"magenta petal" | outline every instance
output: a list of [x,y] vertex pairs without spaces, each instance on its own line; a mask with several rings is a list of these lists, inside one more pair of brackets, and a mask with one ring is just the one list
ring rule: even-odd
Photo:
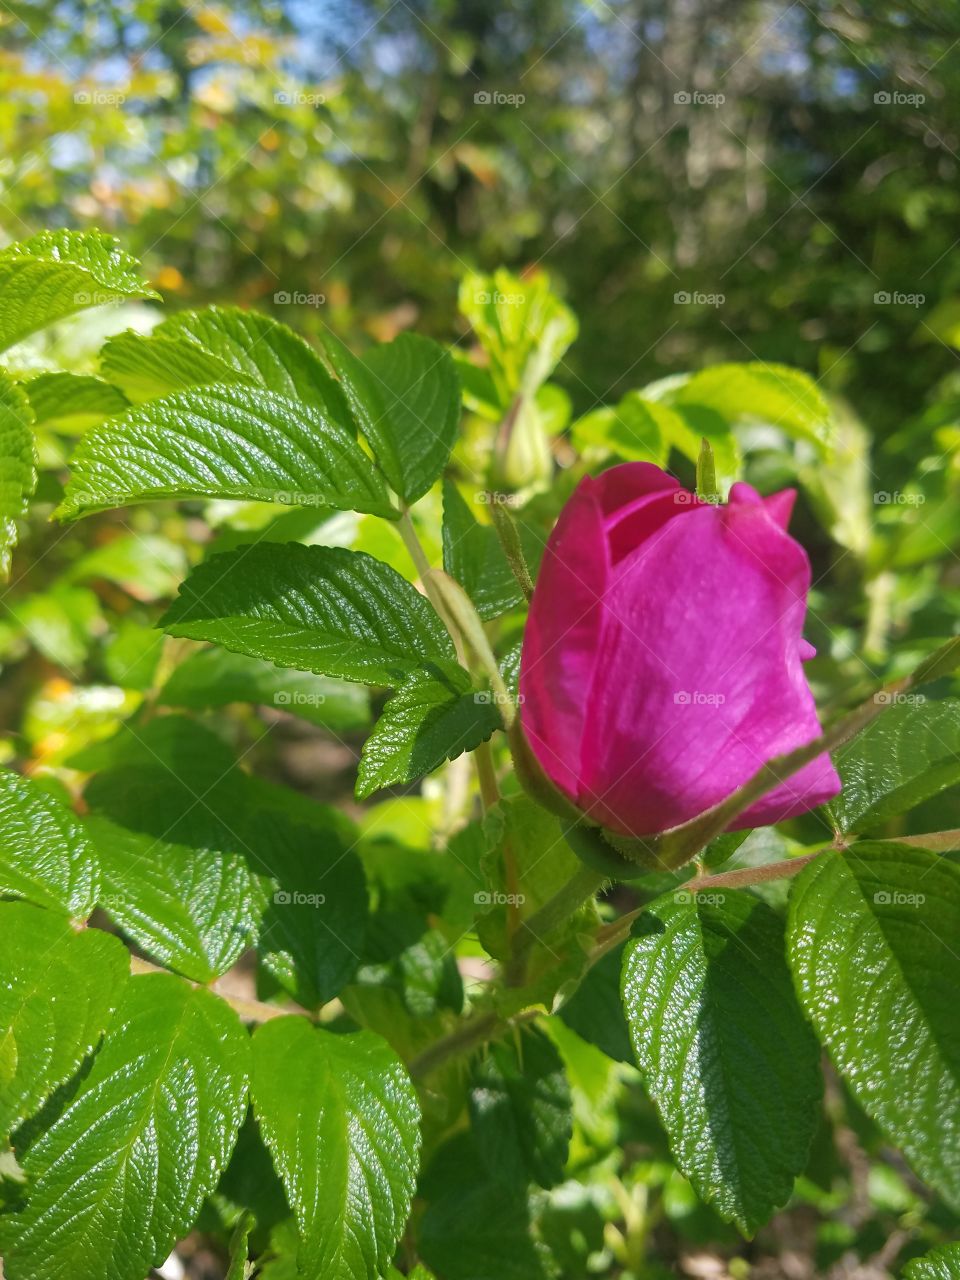
[[798,492],[794,489],[786,489],[773,494],[763,500],[767,512],[785,531],[788,527]]
[[[820,731],[813,700],[801,670],[800,644],[810,572],[806,553],[779,526],[746,486],[741,488],[727,508],[696,506],[668,523],[612,571],[604,603],[602,631],[580,759],[580,805],[599,821],[626,834],[652,834],[683,822],[719,802],[771,758],[812,740]],[[829,758],[815,762],[752,812],[751,820],[775,821],[819,804],[840,788]]]
[[806,640],[801,637],[800,644],[800,655],[801,661],[807,661],[813,659],[816,655],[817,651],[815,647]]
[[588,476],[581,482],[563,510],[544,553],[524,634],[519,685],[522,724],[537,758],[552,782],[573,799],[578,793],[577,769],[586,707],[585,692],[589,687],[597,654],[603,598],[608,573],[606,543],[601,504],[602,485]]

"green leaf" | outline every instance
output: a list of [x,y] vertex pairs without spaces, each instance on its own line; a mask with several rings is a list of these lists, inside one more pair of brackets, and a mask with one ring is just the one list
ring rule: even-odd
[[406,1222],[415,1185],[420,1144],[417,1096],[403,1067],[385,1041],[367,1032],[340,1036],[314,1027],[302,1018],[286,1017],[261,1025],[253,1037],[252,1092],[255,1112],[298,1222],[300,1234],[299,1267],[304,1274],[331,1280],[375,1280],[386,1271]]
[[127,331],[109,338],[100,354],[101,373],[132,402],[137,403],[195,386],[238,383],[251,383],[255,380],[245,376],[186,337],[165,336],[156,333],[148,334]]
[[589,412],[574,423],[572,429],[574,441],[581,451],[591,448],[599,450],[604,454],[614,453],[626,461],[648,461],[664,467],[668,458],[671,433],[668,428],[677,415],[665,406],[645,400],[638,392],[632,391],[623,396],[617,406],[603,406]]
[[194,1221],[205,1197],[213,1191],[234,1143],[246,1107],[248,1037],[231,1009],[212,993],[191,987],[171,974],[132,977],[90,1072],[65,1110],[30,1147],[23,1162],[30,1183],[26,1210],[8,1220],[4,1233],[4,1266],[9,1280],[140,1280],[151,1266],[160,1265]]
[[163,705],[184,707],[195,710],[226,706],[232,703],[254,703],[272,706],[342,734],[365,729],[370,722],[369,696],[366,691],[354,684],[317,675],[281,669],[262,659],[234,653],[219,647],[210,647],[194,653],[177,667],[162,688],[158,700]]
[[894,695],[881,692],[876,699],[888,699],[891,705],[854,738],[835,751],[832,757],[843,782],[843,792],[826,806],[827,815],[838,830],[844,833],[870,831],[890,817],[901,814],[960,780],[960,698],[934,700],[921,694]]
[[218,643],[231,650],[270,660],[280,666],[385,686],[397,686],[414,674],[429,672],[463,687],[464,675],[456,664],[452,641],[429,602],[392,568],[364,553],[333,547],[262,543],[211,559],[197,568],[184,583],[180,595],[159,624],[171,634]]
[[433,340],[406,332],[390,343],[373,347],[361,361],[336,339],[326,339],[327,355],[336,371],[357,426],[368,439],[392,488],[410,505],[426,493],[443,471],[454,443],[461,412],[460,386],[456,368],[449,353]]
[[521,1188],[482,1177],[479,1154],[467,1134],[461,1134],[443,1146],[426,1173],[423,1191],[430,1203],[417,1228],[417,1247],[425,1262],[445,1280],[553,1280],[559,1270],[533,1228],[530,1197]]
[[329,373],[320,358],[303,339],[282,323],[260,313],[238,308],[210,307],[200,311],[176,313],[153,331],[153,337],[187,339],[249,381],[256,383],[290,400],[301,401],[318,409],[343,427],[350,421],[349,411],[341,389]]
[[445,479],[443,487],[443,564],[445,572],[458,581],[470,597],[482,620],[491,620],[524,602],[522,594],[493,527],[482,525],[476,520],[453,481]]
[[952,1243],[938,1247],[922,1257],[909,1262],[904,1269],[904,1280],[960,1280],[960,1244]]
[[919,1174],[955,1207],[960,1206],[960,1035],[955,1009],[960,972],[956,941],[960,933],[960,866],[922,850],[895,844],[861,842],[842,855],[821,855],[799,876],[792,892],[788,935],[790,960],[801,1002],[834,1061],[862,1106],[898,1145]]
[[678,406],[702,406],[713,410],[732,423],[743,420],[758,420],[780,428],[788,435],[807,440],[825,453],[830,445],[831,410],[812,378],[799,370],[773,363],[748,362],[713,365],[689,377],[673,395],[672,400]]
[[473,1063],[469,1099],[472,1131],[483,1163],[490,1178],[524,1188],[531,1178],[543,1187],[553,1187],[563,1179],[572,1131],[572,1107],[570,1089],[559,1052],[542,1032],[535,1030],[521,1036],[518,1045],[505,1040],[494,1044]]
[[72,473],[57,515],[66,519],[133,502],[166,498],[222,498],[363,511],[386,516],[396,516],[382,479],[349,430],[313,407],[255,386],[221,384],[187,389],[144,403],[91,429],[82,437],[72,460]]
[[17,543],[16,521],[26,515],[29,499],[35,490],[36,480],[34,445],[30,406],[21,388],[14,384],[6,373],[0,370],[0,579],[9,576],[12,549]]
[[39,784],[3,769],[0,773],[0,893],[11,894],[66,913],[77,920],[86,920],[95,906],[99,888],[99,864],[96,852],[78,818]]
[[0,252],[0,351],[8,348],[39,329],[84,309],[132,297],[158,297],[140,278],[138,265],[133,258],[122,252],[113,238],[97,232],[45,231],[27,240],[13,244]]
[[458,692],[437,681],[413,677],[388,700],[371,735],[367,738],[361,757],[356,788],[357,797],[362,800],[380,788],[411,782],[431,772],[441,764],[477,747],[503,725],[491,692]]
[[115,1007],[128,974],[128,954],[120,942],[105,933],[90,929],[77,933],[64,918],[24,902],[0,902],[0,1045],[0,1146],[11,1132],[32,1115],[58,1086],[69,1080],[95,1047]]
[[263,968],[304,1008],[315,1008],[334,998],[351,978],[360,960],[367,918],[367,891],[360,859],[332,829],[320,830],[278,815],[252,813],[242,825],[241,832],[254,857],[256,867],[271,879],[257,947]]
[[680,891],[651,905],[638,922],[635,936],[625,947],[622,993],[636,1059],[668,1134],[673,1156],[700,1196],[748,1236],[789,1198],[795,1177],[803,1171],[816,1124],[821,1085],[818,1047],[799,1011],[783,954],[783,930],[777,915],[763,902],[742,890],[695,895]]
[[589,969],[572,996],[559,1010],[559,1018],[584,1040],[598,1048],[612,1060],[633,1063],[629,1031],[620,999],[620,979],[623,947],[608,953]]
[[254,939],[262,912],[264,891],[242,855],[228,850],[188,847],[122,827],[102,817],[92,816],[86,826],[100,853],[103,889],[98,902],[123,933],[160,964],[176,969],[187,977],[205,983],[227,972]]
[[128,406],[127,397],[117,388],[97,376],[59,372],[47,372],[39,375],[22,384],[31,406],[37,427],[78,434],[106,418],[123,412]]

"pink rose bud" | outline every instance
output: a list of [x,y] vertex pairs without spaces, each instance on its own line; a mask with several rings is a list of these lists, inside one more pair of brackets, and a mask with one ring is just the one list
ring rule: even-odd
[[[629,463],[582,481],[565,507],[548,542],[531,605],[522,652],[520,683],[522,724],[539,763],[555,786],[594,822],[627,836],[652,836],[687,821],[720,802],[771,759],[811,742],[821,730],[801,663],[814,652],[801,636],[812,572],[806,551],[785,531],[796,494],[790,489],[763,499],[748,484],[734,484],[727,506],[704,503],[652,463]],[[731,828],[770,824],[802,813],[838,794],[841,781],[825,753],[742,813]]]

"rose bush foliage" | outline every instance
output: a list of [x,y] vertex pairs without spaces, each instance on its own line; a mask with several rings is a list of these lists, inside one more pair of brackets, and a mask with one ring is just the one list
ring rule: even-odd
[[[0,253],[0,328],[8,348],[0,381],[0,525],[6,566],[4,662],[55,670],[14,735],[0,782],[0,1251],[8,1280],[141,1280],[193,1231],[204,1233],[228,1277],[480,1280],[656,1274],[651,1242],[660,1222],[737,1255],[785,1204],[828,1203],[842,1166],[838,1096],[879,1164],[906,1274],[953,1274],[960,1195],[960,1065],[955,1016],[960,889],[955,813],[960,727],[956,618],[938,606],[936,577],[884,614],[878,585],[903,551],[898,530],[869,514],[867,458],[852,469],[830,405],[806,376],[771,364],[720,365],[639,389],[576,418],[552,377],[576,328],[550,286],[508,280],[464,293],[474,344],[456,354],[413,334],[356,354],[329,334],[321,351],[253,310],[185,311],[109,339],[93,367],[39,370],[29,335],[91,303],[149,293],[110,239],[62,233]],[[357,748],[355,801],[318,799],[322,770],[293,787],[265,740],[294,726],[308,741]],[[77,556],[69,529],[47,546],[40,533],[54,507],[62,519],[91,516],[97,541]],[[828,597],[820,585],[850,556],[859,576]],[[29,574],[42,561],[58,576],[40,593]]]

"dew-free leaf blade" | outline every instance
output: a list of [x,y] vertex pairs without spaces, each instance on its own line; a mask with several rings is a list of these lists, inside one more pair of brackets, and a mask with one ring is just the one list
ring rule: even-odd
[[[122,827],[102,817],[92,816],[85,824],[100,853],[103,888],[99,903],[118,927],[153,959],[203,984],[225,973],[253,940],[262,910],[263,891],[254,872],[240,853],[206,847],[193,848]],[[123,786],[123,770],[117,782]]]
[[438,343],[419,335],[402,334],[391,343],[374,346],[361,361],[335,339],[327,339],[326,348],[358,427],[369,441],[393,489],[409,504],[423,496],[441,474],[454,444],[461,411],[459,378],[451,356]]
[[251,654],[282,666],[389,687],[403,683],[409,676],[423,672],[439,674],[462,688],[464,673],[456,665],[453,644],[431,605],[392,568],[365,553],[332,547],[263,543],[210,559],[193,571],[160,624],[170,634],[217,643],[235,652]]
[[85,919],[95,906],[99,885],[99,864],[96,852],[80,821],[66,805],[56,799],[39,784],[7,770],[0,770],[0,893],[12,894],[65,913],[77,919]]
[[0,369],[0,578],[6,578],[10,570],[11,552],[17,541],[17,521],[26,514],[28,501],[36,486],[36,475],[32,415],[26,394]]
[[888,818],[904,812],[960,780],[960,698],[931,699],[921,694],[898,695],[881,693],[877,697],[890,703],[880,716],[835,752],[833,759],[843,782],[843,791],[825,807],[828,814],[839,830],[845,833],[871,831]]
[[445,572],[458,581],[471,599],[483,620],[490,620],[521,604],[523,596],[493,527],[482,525],[476,520],[456,485],[447,479],[443,487],[443,564]]
[[402,685],[387,702],[373,731],[367,739],[362,752],[356,789],[358,798],[364,799],[379,788],[411,782],[432,771],[441,764],[477,747],[503,724],[490,692],[456,691],[437,681],[415,678]]
[[489,1178],[524,1188],[530,1179],[548,1188],[562,1181],[572,1133],[572,1100],[563,1062],[552,1042],[539,1030],[523,1035],[516,1046],[508,1040],[494,1044],[476,1060],[472,1068],[469,1101],[472,1133]]
[[773,910],[751,894],[736,890],[713,894],[680,892],[655,901],[641,918],[624,954],[622,993],[636,1059],[669,1136],[673,1156],[700,1196],[749,1235],[789,1198],[795,1178],[803,1169],[815,1128],[821,1086],[818,1047],[797,1006],[783,952],[783,929]]
[[140,278],[138,263],[122,251],[113,238],[98,232],[43,231],[27,240],[13,244],[0,252],[0,351],[5,349],[40,329],[84,309],[132,297],[157,296]]
[[788,932],[789,955],[800,1000],[834,1061],[862,1106],[899,1146],[919,1174],[951,1204],[960,1207],[960,1027],[956,1015],[956,995],[960,982],[960,963],[955,942],[960,934],[960,866],[934,854],[894,843],[859,842],[846,853],[819,857],[799,876],[792,891]]
[[91,929],[77,933],[63,917],[25,902],[0,902],[0,1035],[0,1143],[37,1109],[55,1089],[69,1079],[96,1045],[118,1001],[129,971],[128,954],[117,938]]
[[395,516],[383,480],[350,431],[315,408],[257,387],[238,383],[188,388],[137,406],[92,428],[81,440],[73,457],[71,475],[58,515],[64,519],[130,503],[157,499],[220,498],[355,510],[386,516]]
[[420,1143],[419,1112],[415,1091],[400,1061],[384,1041],[368,1032],[340,1036],[314,1027],[302,1018],[288,1017],[266,1023],[254,1034],[251,1090],[255,1112],[298,1223],[300,1235],[299,1265],[303,1274],[334,1280],[375,1280],[386,1271],[406,1222],[416,1179]]
[[249,1045],[247,1037],[234,1012],[216,996],[168,974],[132,977],[91,1069],[76,1094],[49,1129],[30,1146],[22,1163],[30,1184],[25,1210],[7,1220],[2,1236],[5,1273],[12,1280],[142,1280],[151,1266],[159,1266],[192,1224],[206,1196],[213,1191],[233,1146],[246,1106]]

